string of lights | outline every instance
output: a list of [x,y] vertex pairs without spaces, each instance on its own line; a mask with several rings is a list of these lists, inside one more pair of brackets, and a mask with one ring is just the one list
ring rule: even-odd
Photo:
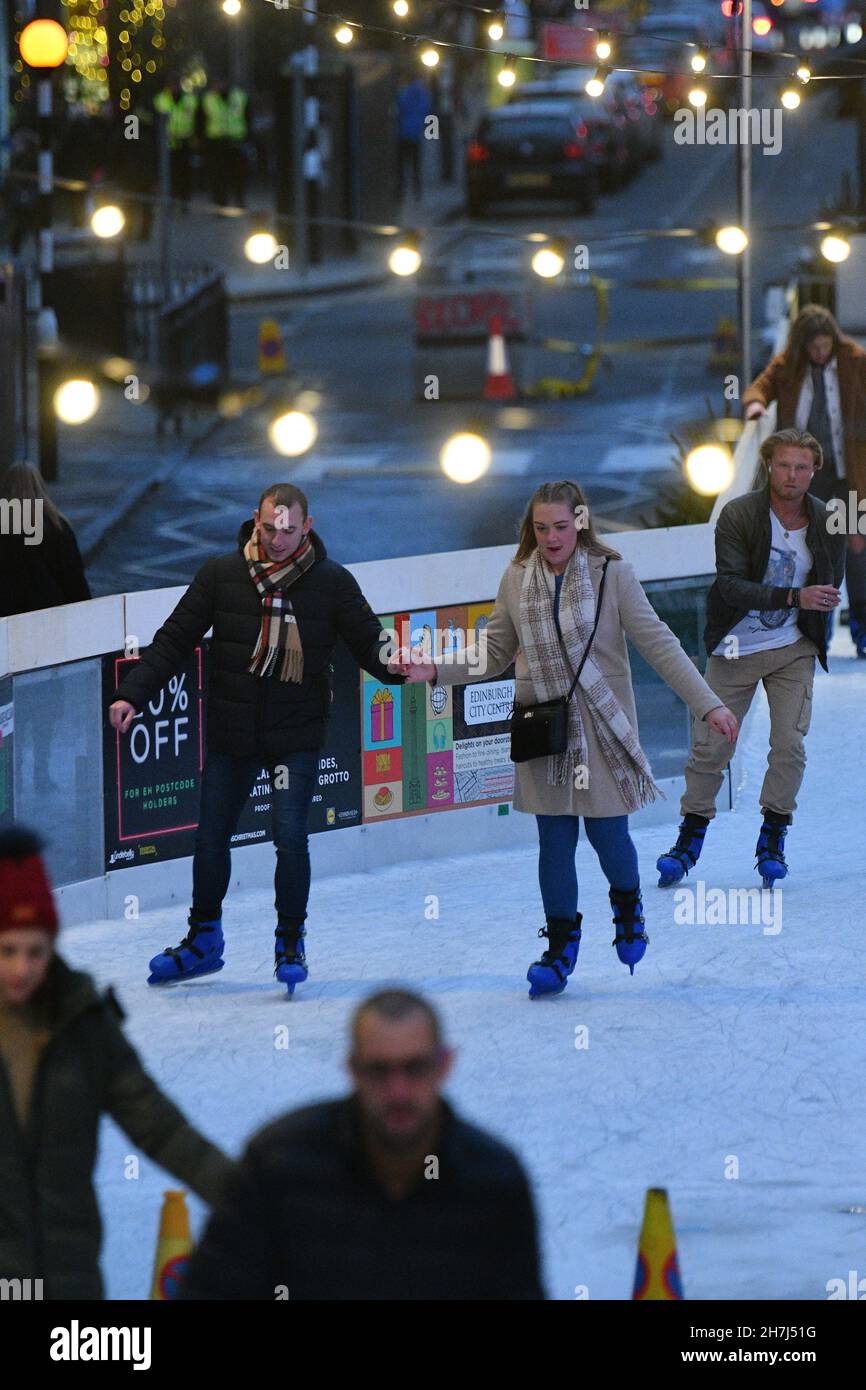
[[[315,17],[319,26],[329,26],[336,40],[345,46],[353,41],[356,32],[383,35],[419,45],[428,45],[430,50],[448,50],[487,55],[501,51],[413,31],[374,24],[367,21],[347,20],[338,12],[319,10],[299,0],[265,0],[280,11],[304,13]],[[633,30],[621,30],[613,37],[610,30],[588,25],[581,25],[576,28],[599,36],[599,41],[607,44],[609,51],[606,60],[611,56],[613,39],[632,38],[674,45],[679,49],[694,48],[696,53],[706,57],[706,46],[701,43]],[[586,67],[587,59],[570,64],[560,59],[522,53],[515,55],[502,53],[513,61],[517,55],[521,62],[561,68],[565,66]],[[502,7],[492,9],[468,4],[454,4],[456,8],[488,14],[497,19],[504,18]],[[651,74],[659,69],[609,63],[610,71]],[[862,73],[809,76],[812,80],[861,80]],[[781,50],[772,54],[776,58],[789,59],[805,67],[801,54]],[[713,72],[713,80],[738,80],[738,74]],[[778,81],[778,74],[752,73],[753,80],[767,79]],[[846,58],[844,61],[866,68],[866,58]],[[743,49],[732,47],[726,52],[741,53]],[[690,66],[689,75],[698,70],[705,71],[706,65],[701,70]],[[434,67],[438,57],[426,65]]]

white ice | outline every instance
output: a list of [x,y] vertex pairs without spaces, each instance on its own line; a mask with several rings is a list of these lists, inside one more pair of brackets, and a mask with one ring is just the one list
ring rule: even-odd
[[[272,979],[272,885],[230,898],[226,906],[227,962],[222,974],[160,992],[145,984],[147,958],[184,934],[182,910],[144,912],[136,923],[99,922],[64,931],[65,957],[115,987],[128,1014],[127,1033],[165,1089],[205,1133],[236,1154],[250,1133],[279,1112],[346,1090],[343,1060],[347,1018],[359,998],[385,981],[408,982],[433,998],[460,1053],[448,1093],[465,1116],[503,1137],[524,1159],[537,1195],[548,1296],[571,1300],[582,1285],[592,1300],[630,1298],[645,1190],[656,1185],[669,1190],[686,1298],[823,1299],[830,1279],[866,1276],[866,1038],[864,854],[866,662],[857,662],[846,628],[836,635],[830,678],[818,670],[804,787],[787,845],[790,873],[782,892],[782,925],[676,925],[674,892],[656,888],[655,858],[675,839],[678,807],[671,803],[669,824],[635,831],[651,946],[632,979],[615,956],[605,881],[583,838],[577,854],[584,936],[577,970],[562,997],[529,1002],[524,971],[540,949],[535,930],[543,923],[533,850],[476,854],[314,882],[308,926],[311,978],[290,1003]],[[103,1261],[109,1298],[148,1297],[162,1192],[178,1184],[144,1159],[137,1181],[123,1176],[131,1143],[110,1121],[104,1128],[97,1187],[107,1227]],[[744,769],[735,812],[720,814],[710,829],[699,869],[708,890],[758,886],[753,864],[769,724],[762,693],[744,737]],[[274,1048],[274,1029],[289,1026],[288,1050]],[[425,898],[439,897],[439,920],[425,919]],[[588,1048],[575,1047],[576,1027],[588,1027]],[[205,1209],[192,1199],[195,1231]]]

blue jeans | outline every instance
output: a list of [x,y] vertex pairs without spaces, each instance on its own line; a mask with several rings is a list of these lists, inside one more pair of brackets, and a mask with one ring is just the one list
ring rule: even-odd
[[[263,763],[261,759],[208,752],[202,778],[199,822],[194,849],[192,915],[209,921],[220,916],[222,903],[229,886],[231,870],[229,842]],[[310,864],[307,829],[308,812],[315,785],[319,752],[301,750],[268,764],[272,782],[271,821],[277,860],[275,875],[275,905],[279,921],[305,920],[310,887]],[[275,771],[280,767],[288,770],[285,787],[275,786]]]
[[[578,895],[575,854],[579,836],[580,817],[571,815],[536,815],[539,832],[539,882],[546,916],[573,919],[577,911]],[[610,886],[622,890],[630,891],[639,887],[639,875],[636,849],[630,837],[627,814],[613,817],[584,818],[587,837],[598,857],[601,868]]]

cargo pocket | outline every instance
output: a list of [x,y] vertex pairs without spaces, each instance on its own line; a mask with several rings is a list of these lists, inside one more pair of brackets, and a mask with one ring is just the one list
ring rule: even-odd
[[805,688],[798,718],[795,725],[796,729],[800,734],[804,735],[808,733],[810,725],[812,713],[812,694],[809,687]]

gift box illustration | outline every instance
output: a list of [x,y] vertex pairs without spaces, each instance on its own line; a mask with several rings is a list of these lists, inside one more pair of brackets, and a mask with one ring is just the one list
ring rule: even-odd
[[394,705],[392,693],[386,688],[378,688],[372,696],[371,707],[371,720],[372,724],[371,737],[372,742],[391,740],[394,736]]

